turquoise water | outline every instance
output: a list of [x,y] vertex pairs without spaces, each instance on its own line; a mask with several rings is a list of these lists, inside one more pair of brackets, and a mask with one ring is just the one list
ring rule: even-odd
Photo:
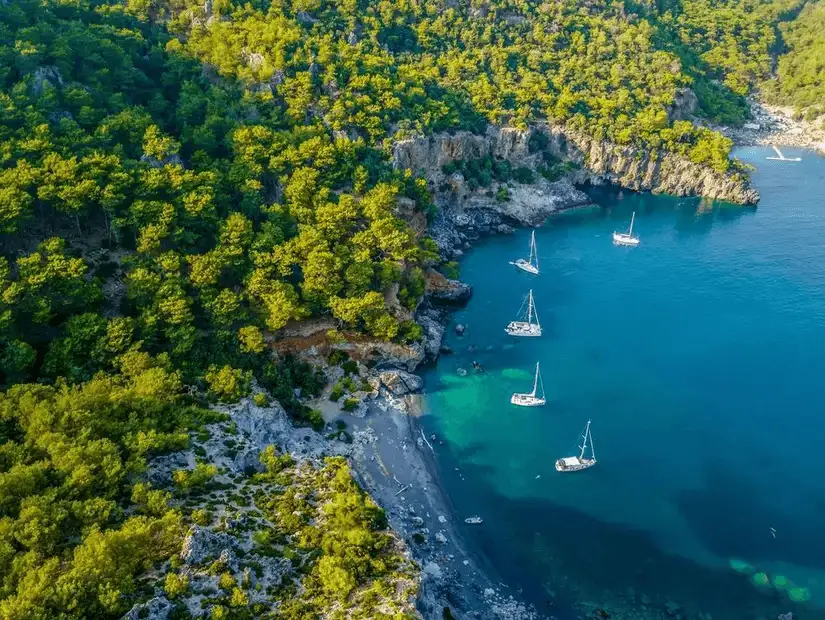
[[[790,610],[803,620],[825,617],[825,263],[825,159],[800,151],[804,162],[789,165],[765,161],[765,149],[742,149],[738,157],[756,166],[753,179],[763,198],[757,210],[715,205],[697,200],[604,191],[592,194],[602,209],[569,212],[550,220],[537,231],[541,276],[519,272],[507,262],[528,253],[529,230],[479,243],[461,262],[461,278],[474,286],[474,299],[452,319],[468,326],[462,338],[449,329],[447,343],[456,350],[425,375],[428,414],[421,419],[427,433],[434,433],[444,485],[459,516],[482,515],[483,526],[467,526],[467,536],[506,580],[545,613],[574,618],[585,602],[608,609],[614,618],[655,618],[667,604],[678,605],[687,619],[710,613],[717,620],[773,618]],[[561,475],[553,470],[554,459],[576,453],[577,438],[589,417],[599,464],[589,471]],[[510,338],[502,331],[532,286],[545,335],[535,339]],[[530,390],[535,361],[541,361],[549,404],[540,409],[510,406],[510,393]],[[613,247],[610,233],[626,228],[633,210],[642,242],[638,248]],[[471,361],[483,363],[487,373],[473,374]]]

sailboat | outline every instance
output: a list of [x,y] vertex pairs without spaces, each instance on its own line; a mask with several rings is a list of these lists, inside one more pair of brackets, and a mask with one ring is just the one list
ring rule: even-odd
[[[529,393],[514,393],[511,397],[511,404],[521,406],[540,406],[546,403],[545,393],[542,379],[540,374],[539,363],[537,362],[536,366],[533,390]],[[536,396],[540,385],[541,389],[541,396]]]
[[538,260],[536,251],[535,230],[533,230],[531,236],[530,255],[528,260],[520,258],[515,261],[509,262],[522,270],[535,275],[539,274]]
[[483,523],[483,519],[479,516],[475,515],[477,516],[472,516],[465,519],[465,523],[470,524],[479,524]]
[[[592,421],[588,420],[586,427],[582,436],[583,442],[580,447],[581,451],[579,456],[565,457],[557,460],[555,464],[555,469],[562,473],[579,471],[593,466],[597,463],[590,428]],[[591,455],[588,459],[584,457],[588,447],[588,438],[590,442]]]
[[533,298],[532,288],[529,292],[527,300],[527,313],[520,312],[520,320],[510,322],[505,329],[507,335],[523,337],[534,337],[541,336],[542,330],[537,314]]
[[801,157],[791,158],[786,158],[776,145],[772,145],[772,149],[773,148],[777,155],[776,157],[766,157],[767,160],[771,160],[793,162],[797,162],[801,161]]
[[633,227],[635,220],[635,212],[633,212],[630,227],[627,233],[613,232],[613,242],[616,244],[634,246],[638,245],[640,242],[639,237],[633,237]]

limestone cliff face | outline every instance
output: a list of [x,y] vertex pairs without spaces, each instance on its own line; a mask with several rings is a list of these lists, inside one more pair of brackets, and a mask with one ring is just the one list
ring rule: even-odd
[[718,172],[708,167],[696,164],[684,157],[670,154],[654,155],[638,147],[625,147],[594,139],[582,133],[551,126],[525,130],[489,127],[483,136],[464,132],[441,134],[396,142],[393,149],[393,161],[396,168],[409,169],[426,177],[436,187],[447,181],[441,167],[452,161],[474,159],[487,156],[510,161],[514,165],[535,168],[539,162],[540,154],[530,153],[529,144],[531,133],[539,131],[549,136],[548,150],[558,159],[577,163],[581,168],[568,177],[571,182],[613,183],[629,189],[682,196],[700,196],[742,204],[755,204],[759,199],[759,193],[750,187],[749,180],[743,175]]
[[441,134],[404,140],[395,143],[393,149],[393,165],[399,169],[409,169],[424,176],[432,182],[439,183],[445,179],[441,167],[453,161],[477,159],[488,156],[500,159],[506,159],[515,165],[529,165],[537,162],[537,157],[529,152],[528,144],[531,132],[512,128],[497,128],[490,125],[484,135],[477,135],[463,130],[454,134]]
[[572,161],[582,166],[576,174],[575,182],[589,181],[595,184],[614,183],[628,189],[681,196],[699,196],[741,204],[756,204],[760,198],[758,192],[751,187],[747,176],[730,173],[721,173],[709,167],[697,164],[682,156],[671,154],[660,154],[656,156],[638,147],[625,147],[598,140],[584,134],[551,127],[544,130],[550,137],[549,149],[555,157],[567,161]]

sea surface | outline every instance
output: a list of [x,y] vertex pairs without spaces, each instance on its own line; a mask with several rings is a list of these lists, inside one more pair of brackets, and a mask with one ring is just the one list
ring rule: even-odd
[[[461,278],[475,287],[471,303],[453,315],[446,342],[455,350],[425,374],[426,404],[421,423],[434,442],[443,485],[459,518],[480,514],[485,523],[466,526],[466,538],[514,590],[544,613],[566,620],[602,607],[616,620],[683,616],[689,620],[771,620],[791,610],[799,620],[825,619],[825,158],[791,148],[786,155],[803,157],[802,163],[767,162],[767,148],[739,149],[737,156],[756,167],[752,178],[762,197],[758,208],[743,208],[700,200],[593,189],[599,207],[556,215],[536,231],[541,274],[533,277],[507,263],[528,254],[530,230],[480,241],[461,261]],[[541,338],[512,338],[503,331],[532,287],[544,333]],[[556,458],[577,454],[579,435],[590,418],[598,465],[580,473],[558,474],[553,465]],[[510,393],[531,391],[535,362],[540,361],[548,402],[543,408],[520,408],[509,404]],[[611,231],[626,229],[635,210],[640,247],[614,247]],[[467,327],[460,338],[451,327],[459,322]],[[480,362],[487,372],[473,372],[472,361]]]

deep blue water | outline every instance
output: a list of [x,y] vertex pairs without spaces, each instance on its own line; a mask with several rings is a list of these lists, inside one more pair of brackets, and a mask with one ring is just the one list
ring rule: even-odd
[[[486,520],[482,526],[467,526],[467,536],[506,579],[543,612],[571,618],[588,604],[604,606],[616,618],[658,618],[667,602],[678,604],[688,619],[705,612],[717,620],[773,618],[792,609],[799,619],[825,618],[825,170],[825,159],[803,151],[801,164],[766,162],[766,149],[742,149],[737,156],[757,167],[752,177],[763,198],[756,209],[711,204],[706,201],[603,191],[592,194],[602,208],[561,214],[537,230],[541,274],[537,277],[517,271],[507,262],[527,254],[529,230],[479,243],[461,262],[461,279],[475,286],[473,300],[452,319],[468,326],[462,338],[450,331],[446,342],[456,350],[425,375],[428,414],[421,420],[427,432],[434,433],[443,482],[459,517],[479,514]],[[553,460],[576,452],[577,437],[590,417],[599,465],[583,473],[557,474]],[[503,332],[532,286],[545,334],[537,339],[514,339]],[[541,361],[549,403],[541,409],[510,406],[510,393],[530,390],[535,361]],[[626,228],[633,210],[642,245],[634,249],[612,246],[611,231]],[[471,360],[482,362],[488,372],[474,375]],[[464,378],[457,368],[471,369]]]

